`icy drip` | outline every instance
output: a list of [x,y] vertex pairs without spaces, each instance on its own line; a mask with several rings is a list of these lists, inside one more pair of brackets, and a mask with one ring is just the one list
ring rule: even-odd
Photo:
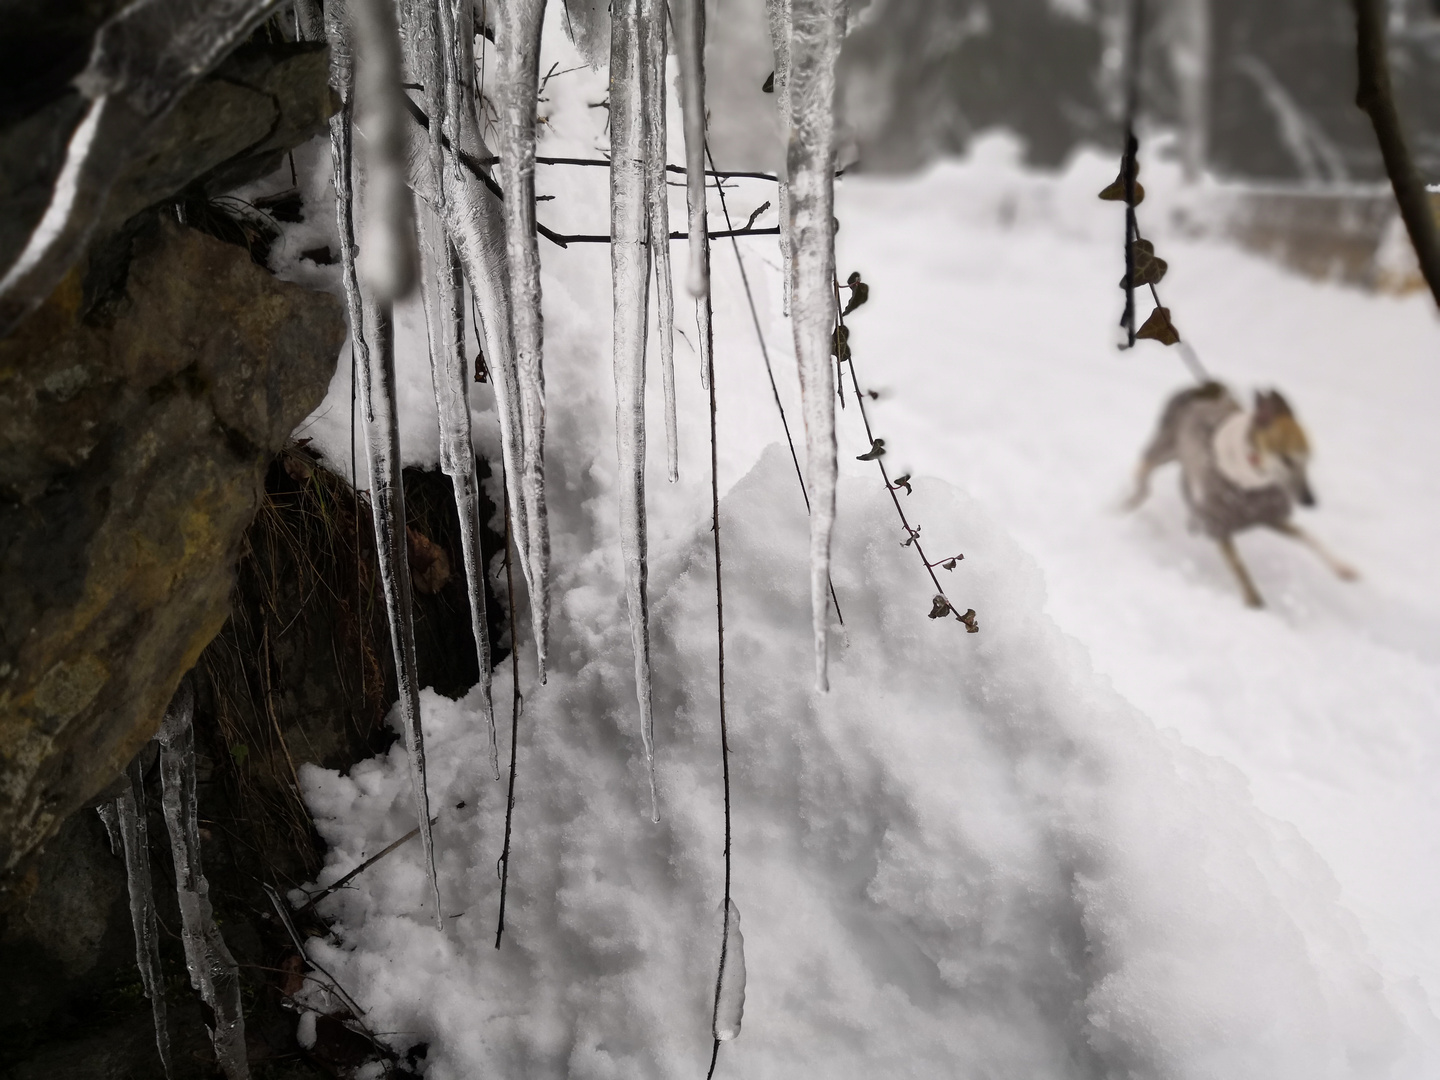
[[165,715],[159,734],[162,806],[171,846],[181,920],[181,934],[191,983],[214,1014],[211,1036],[218,1066],[228,1080],[244,1080],[249,1076],[238,970],[213,917],[208,884],[202,869],[197,807],[193,717],[194,696],[188,681],[183,681]]
[[[772,85],[779,121],[781,144],[788,151],[791,123],[790,75],[790,41],[792,29],[792,0],[767,0],[767,12],[775,66]],[[777,200],[778,218],[781,223],[779,242],[782,259],[783,309],[785,315],[790,315],[793,271],[790,234],[787,225],[790,219],[790,187],[787,177],[786,153],[782,153],[778,171]]]
[[[522,485],[518,482],[524,462],[518,372],[511,334],[512,317],[510,277],[505,246],[505,224],[500,199],[488,188],[483,167],[473,163],[489,160],[491,155],[480,134],[472,83],[467,78],[459,84],[458,142],[452,141],[446,155],[444,213],[445,227],[459,256],[479,312],[486,364],[496,399],[496,414],[500,429],[503,467],[511,482],[507,484],[515,542],[525,579],[530,581],[529,530]],[[453,64],[462,73],[473,69],[473,8],[463,2],[456,12],[456,37],[441,42],[447,56],[453,55]],[[436,206],[440,203],[424,170],[414,170],[412,179],[416,192]],[[471,165],[463,164],[461,154],[468,156]]]
[[430,821],[413,630],[411,584],[406,543],[405,514],[394,377],[393,323],[389,306],[366,297],[363,303],[369,361],[360,370],[359,398],[371,481],[371,507],[379,572],[391,627],[404,741],[406,747],[416,816],[437,926],[444,930]]
[[100,804],[95,809],[106,831],[107,838],[112,855],[123,856],[123,840],[120,829],[120,821],[119,812],[115,801],[107,801]]
[[434,861],[420,724],[408,563],[405,545],[403,492],[399,484],[400,464],[393,375],[393,334],[389,306],[360,296],[355,254],[352,131],[350,123],[353,69],[349,30],[342,5],[334,0],[327,6],[326,27],[331,46],[331,83],[341,97],[342,107],[331,120],[331,144],[335,181],[337,222],[341,251],[342,276],[350,319],[352,354],[370,469],[372,513],[378,562],[389,618],[405,736],[424,857],[429,876],[437,924],[443,926]]
[[678,481],[678,439],[673,354],[674,324],[673,284],[670,253],[667,176],[666,63],[667,50],[666,5],[664,0],[640,0],[641,71],[644,120],[644,154],[650,255],[656,282],[657,321],[667,442],[667,473],[670,483]]
[[[441,213],[450,201],[443,197],[446,186],[455,186],[441,154],[439,113],[458,113],[461,91],[454,83],[453,49],[445,49],[442,23],[453,22],[436,14],[450,11],[449,0],[440,0],[435,7],[409,0],[401,8],[405,27],[407,81],[425,87],[431,115],[429,149],[437,152],[422,156],[411,152],[411,173],[417,177],[416,190],[431,198],[417,213],[422,265],[421,282],[439,430],[442,471],[451,478],[460,525],[473,636],[476,646],[482,712],[489,732],[492,773],[499,780],[498,749],[491,696],[490,648],[485,608],[483,561],[479,550],[478,489],[467,388],[470,380],[466,362],[463,276],[460,262],[436,212],[436,199]],[[447,134],[445,141],[453,148],[457,142]],[[453,117],[445,125],[459,131]],[[450,166],[459,164],[451,153]]]
[[545,0],[514,0],[502,7],[497,30],[502,106],[500,157],[505,190],[505,215],[508,259],[512,276],[514,341],[519,385],[524,460],[520,480],[528,530],[527,574],[540,678],[544,680],[548,640],[549,593],[548,588],[549,540],[544,498],[543,451],[544,429],[543,333],[541,309],[540,262],[535,230],[534,179],[539,53]]
[[149,855],[148,829],[140,765],[138,759],[126,769],[128,785],[114,805],[116,818],[125,858],[129,903],[136,946],[136,960],[145,994],[151,1003],[157,1048],[166,1078],[172,1075],[171,1059]]
[[745,997],[746,974],[743,937],[740,930],[740,915],[733,901],[727,900],[721,906],[720,915],[723,923],[720,965],[718,970],[712,1027],[713,1037],[718,1041],[734,1040],[740,1033]]
[[645,502],[645,361],[649,272],[647,233],[647,145],[639,0],[613,0],[611,12],[610,105],[611,156],[610,179],[613,316],[613,365],[617,400],[616,415],[621,540],[642,739],[649,778],[652,820],[659,820],[655,781],[647,585],[647,548]]
[[675,6],[676,50],[679,63],[686,161],[689,250],[687,289],[696,299],[708,294],[708,229],[706,215],[705,138],[706,134],[704,54],[705,24],[704,0],[681,0]]
[[801,387],[807,450],[806,476],[810,497],[810,573],[817,690],[828,690],[826,632],[831,532],[834,520],[837,467],[831,349],[835,310],[834,281],[834,200],[836,67],[844,28],[844,0],[793,0],[789,63],[791,126],[787,165],[790,186],[789,229],[793,271],[792,322]]
[[393,4],[388,0],[351,0],[358,54],[355,82],[356,100],[362,119],[366,148],[364,236],[360,251],[360,276],[380,300],[393,301],[409,293],[415,281],[417,263],[412,198],[407,183],[408,118],[403,97],[399,40]]
[[459,523],[472,627],[477,654],[482,713],[488,728],[491,766],[495,780],[500,778],[497,739],[491,692],[492,687],[491,652],[486,615],[483,560],[480,548],[479,489],[472,438],[463,310],[464,284],[459,258],[431,211],[419,214],[422,258],[422,295],[425,301],[433,383],[439,424],[441,470],[451,478]]

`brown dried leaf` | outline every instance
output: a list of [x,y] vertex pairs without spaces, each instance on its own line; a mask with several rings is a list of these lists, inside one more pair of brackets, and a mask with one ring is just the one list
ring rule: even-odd
[[1178,331],[1171,322],[1169,309],[1164,307],[1156,307],[1146,321],[1136,332],[1136,339],[1150,339],[1158,341],[1163,345],[1169,346],[1178,343],[1180,339]]
[[451,565],[447,554],[438,544],[414,528],[407,527],[408,548],[413,586],[416,592],[426,595],[433,595],[447,584],[451,576]]
[[[1149,240],[1136,240],[1132,245],[1135,278],[1134,283],[1137,288],[1158,283],[1163,279],[1168,269],[1168,263],[1154,254],[1154,246]],[[1119,286],[1124,289],[1126,284],[1123,276]]]

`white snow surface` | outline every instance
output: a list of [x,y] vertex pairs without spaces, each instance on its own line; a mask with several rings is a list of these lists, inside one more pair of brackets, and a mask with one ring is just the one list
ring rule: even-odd
[[[1308,282],[1216,241],[1186,238],[1171,219],[1205,193],[1176,194],[1173,172],[1147,161],[1141,224],[1172,268],[1161,290],[1183,335],[1235,387],[1279,386],[1311,433],[1319,508],[1301,519],[1363,572],[1359,584],[1338,583],[1308,552],[1275,536],[1244,535],[1239,544],[1270,607],[1246,611],[1214,545],[1188,533],[1174,480],[1162,473],[1149,504],[1130,516],[1114,509],[1165,396],[1187,381],[1179,360],[1154,343],[1117,353],[1121,211],[1093,197],[1114,175],[1114,161],[1083,154],[1059,175],[1026,171],[1004,137],[906,182],[848,178],[837,189],[840,276],[861,269],[872,298],[849,319],[855,360],[895,471],[917,476],[905,504],[933,557],[966,554],[944,583],[955,602],[978,610],[982,633],[927,617],[933,590],[896,520],[847,389],[833,573],[846,627],[832,627],[831,692],[811,690],[806,519],[727,241],[713,256],[736,903],[745,921],[744,1033],[720,1049],[720,1077],[1157,1077],[1273,1080],[1434,1076],[1440,1063],[1440,850],[1440,578],[1430,564],[1440,542],[1438,329],[1431,304]],[[549,683],[525,661],[505,942],[494,948],[505,789],[488,778],[488,738],[475,703],[422,694],[445,932],[436,931],[418,846],[400,848],[320,906],[336,932],[310,948],[397,1046],[428,1042],[425,1076],[698,1077],[708,1063],[722,880],[722,817],[705,402],[692,349],[677,345],[681,483],[666,485],[663,459],[649,462],[650,575],[660,824],[650,824],[619,545],[605,246],[546,247],[544,283],[554,601]],[[331,850],[319,883],[334,880],[412,826],[405,756],[401,745],[342,774],[305,767],[305,794]],[[798,389],[772,237],[741,241],[793,430],[800,439]],[[603,76],[584,69],[553,83],[542,153],[594,153]],[[607,217],[604,171],[548,168],[537,177],[542,220],[563,231],[598,231]],[[436,420],[422,346],[398,348],[406,458],[424,461]],[[348,376],[307,434],[346,469]],[[494,422],[487,394],[473,395],[478,446],[495,457]],[[728,195],[736,223],[774,192],[752,183]],[[510,700],[510,664],[495,672],[496,705]],[[655,380],[649,422],[664,415]]]

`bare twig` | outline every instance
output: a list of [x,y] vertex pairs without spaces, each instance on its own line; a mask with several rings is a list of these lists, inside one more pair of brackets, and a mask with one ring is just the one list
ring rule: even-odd
[[517,614],[511,556],[510,557],[511,527],[508,493],[504,493],[503,485],[507,482],[502,473],[502,503],[505,515],[505,543],[504,560],[510,621],[512,685],[512,711],[511,748],[504,836],[501,860],[501,888],[495,947],[500,948],[503,933],[508,884],[508,874],[511,845],[511,835],[515,794],[518,724],[522,703],[519,687]]
[[1425,183],[1416,166],[1406,141],[1390,78],[1385,29],[1389,5],[1381,0],[1352,0],[1356,16],[1358,80],[1356,103],[1370,118],[1401,215],[1408,232],[1423,275],[1436,300],[1440,305],[1440,239]]

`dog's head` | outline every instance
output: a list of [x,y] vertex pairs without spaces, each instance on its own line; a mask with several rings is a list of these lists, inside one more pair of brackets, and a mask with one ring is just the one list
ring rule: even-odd
[[1258,467],[1302,506],[1314,506],[1316,501],[1308,481],[1307,471],[1310,451],[1307,437],[1286,400],[1276,391],[1256,391],[1250,436],[1258,461]]

